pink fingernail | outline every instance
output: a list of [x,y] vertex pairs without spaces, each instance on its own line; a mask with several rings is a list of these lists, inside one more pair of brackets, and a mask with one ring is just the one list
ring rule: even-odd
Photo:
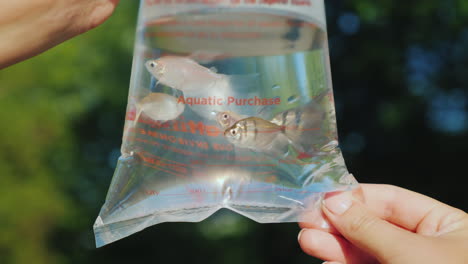
[[306,229],[301,229],[301,230],[298,235],[298,238],[297,238],[299,242],[302,234]]

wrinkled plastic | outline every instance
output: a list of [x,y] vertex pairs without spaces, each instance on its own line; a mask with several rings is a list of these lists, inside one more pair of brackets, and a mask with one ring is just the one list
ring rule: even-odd
[[323,5],[322,1],[265,2],[237,1],[186,2],[172,1],[141,1],[127,111],[121,153],[106,200],[94,225],[97,247],[108,244],[152,225],[164,222],[195,222],[203,220],[221,208],[227,208],[261,223],[298,222],[317,211],[325,193],[355,189],[357,183],[346,167],[338,144]]

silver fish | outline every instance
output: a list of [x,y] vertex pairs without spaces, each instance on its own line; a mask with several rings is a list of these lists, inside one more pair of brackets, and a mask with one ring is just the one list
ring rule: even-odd
[[[157,81],[159,83],[170,87],[178,91],[182,92],[185,98],[200,99],[210,97],[226,98],[230,96],[237,97],[250,93],[257,87],[259,78],[258,74],[250,75],[238,75],[240,76],[222,74],[211,68],[204,67],[188,57],[172,56],[165,56],[158,59],[150,60],[145,63],[146,68]],[[210,120],[216,119],[216,116],[211,113],[216,112],[227,111],[225,105],[219,104],[212,105],[189,105],[190,108],[199,115]]]
[[276,155],[286,155],[288,152],[288,147],[290,142],[284,133],[284,128],[268,121],[257,117],[250,117],[238,121],[229,128],[225,130],[224,135],[229,142],[240,148],[247,148],[256,151],[264,152]]
[[324,144],[330,140],[325,135],[328,131],[328,127],[325,122],[327,115],[326,109],[320,105],[321,101],[325,98],[328,93],[323,93],[307,104],[297,108],[287,110],[276,115],[270,122],[284,128],[284,132],[295,148],[301,152],[309,153],[314,152]]
[[141,114],[143,113],[150,118],[156,121],[166,121],[176,119],[184,111],[185,107],[184,103],[179,103],[177,98],[173,96],[167,94],[161,93],[151,93],[136,104],[137,112],[135,119],[135,122],[138,122]]
[[226,129],[230,127],[236,123],[238,121],[245,118],[245,117],[242,116],[231,111],[226,111],[222,112],[218,112],[216,115],[216,120],[220,126],[224,129]]
[[160,83],[181,91],[185,93],[192,93],[197,94],[212,91],[214,89],[218,89],[223,86],[229,86],[228,78],[224,74],[219,74],[199,64],[190,58],[175,56],[165,56],[158,59],[150,60],[145,63],[146,68],[158,81]]

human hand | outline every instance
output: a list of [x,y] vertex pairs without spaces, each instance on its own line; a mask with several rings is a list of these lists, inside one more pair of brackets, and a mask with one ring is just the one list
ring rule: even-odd
[[25,0],[15,0],[13,1],[0,1],[0,69],[25,59],[36,55],[64,41],[89,30],[103,23],[113,12],[119,0],[37,0],[33,1]]
[[301,247],[307,254],[332,262],[327,263],[357,264],[376,263],[422,263],[426,264],[455,263],[468,263],[468,214],[460,210],[447,205],[426,196],[398,187],[386,185],[361,184],[365,203],[360,202],[353,198],[349,192],[327,195],[323,207],[323,213],[329,222],[334,228],[330,229],[313,222],[305,223],[299,223],[302,229],[298,239]]

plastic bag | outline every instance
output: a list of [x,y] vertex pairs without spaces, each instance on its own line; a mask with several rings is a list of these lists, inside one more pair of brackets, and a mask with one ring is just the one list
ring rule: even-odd
[[105,245],[155,224],[169,221],[194,222],[203,220],[221,208],[227,208],[261,223],[299,222],[305,214],[319,210],[317,206],[326,192],[353,189],[358,184],[347,170],[338,145],[329,62],[323,0],[272,0],[149,0],[141,1],[127,111],[121,155],[104,205],[94,225],[97,247]]

